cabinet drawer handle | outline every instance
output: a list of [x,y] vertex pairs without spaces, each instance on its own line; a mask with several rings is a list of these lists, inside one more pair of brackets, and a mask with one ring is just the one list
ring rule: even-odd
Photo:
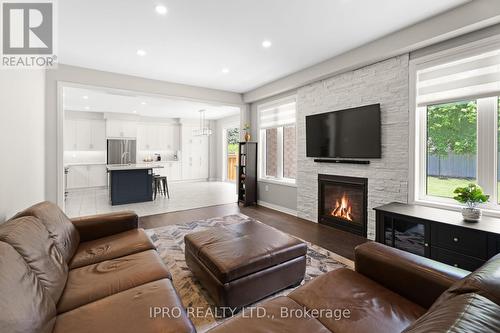
[[454,237],[453,240],[455,243],[459,242],[459,239],[456,237]]

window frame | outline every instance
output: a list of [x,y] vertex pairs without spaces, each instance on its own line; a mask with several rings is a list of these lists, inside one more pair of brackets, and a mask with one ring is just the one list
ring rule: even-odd
[[[428,206],[458,210],[463,207],[451,198],[447,198],[427,195],[427,107],[418,107],[417,102],[417,72],[423,69],[456,60],[476,54],[480,51],[485,52],[500,48],[500,37],[496,36],[478,41],[411,60],[409,64],[409,83],[410,121],[409,136],[410,140],[409,159],[409,202]],[[498,156],[498,105],[500,96],[490,97],[477,96],[476,98],[466,98],[466,100],[476,100],[477,106],[477,145],[476,178],[477,182],[490,196],[489,202],[481,206],[487,215],[500,216],[500,207],[498,195],[498,181],[497,176]],[[456,100],[451,102],[460,102]]]
[[[258,178],[258,181],[296,187],[296,179],[288,178],[284,177],[284,140],[283,131],[284,127],[295,127],[295,145],[297,150],[297,123],[296,119],[294,124],[290,124],[261,128],[260,123],[260,110],[268,108],[272,105],[277,105],[289,103],[292,99],[296,104],[296,96],[294,95],[274,100],[268,103],[262,104],[257,107],[257,128],[258,142],[259,158],[257,174]],[[266,175],[266,130],[271,128],[277,128],[277,177],[269,176]],[[295,116],[297,113],[295,103]]]

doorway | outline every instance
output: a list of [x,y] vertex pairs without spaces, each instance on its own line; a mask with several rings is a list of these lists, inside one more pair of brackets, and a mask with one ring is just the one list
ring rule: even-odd
[[226,166],[227,165],[226,169],[225,180],[231,182],[235,182],[237,177],[238,157],[238,145],[240,136],[239,132],[239,127],[225,128],[225,142],[224,142],[226,154],[225,155]]

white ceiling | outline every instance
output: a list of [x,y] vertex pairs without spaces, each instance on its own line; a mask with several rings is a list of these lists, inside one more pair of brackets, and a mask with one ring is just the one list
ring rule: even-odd
[[[471,0],[251,0],[92,0],[64,0],[58,2],[59,14],[59,59],[61,63],[180,83],[239,92],[244,92],[312,65],[467,2]],[[158,3],[168,7],[168,13],[163,16],[156,13],[154,8]],[[266,49],[261,46],[262,40],[272,40],[272,47]],[[148,55],[141,57],[137,55],[137,49],[144,49]],[[222,68],[228,68],[230,73],[222,74]]]
[[198,119],[200,118],[199,110],[204,109],[206,118],[212,120],[240,114],[240,109],[237,107],[211,104],[187,100],[174,99],[152,96],[142,96],[131,92],[65,87],[63,91],[63,104],[64,110],[76,111],[117,113],[137,115],[148,117],[169,118]]

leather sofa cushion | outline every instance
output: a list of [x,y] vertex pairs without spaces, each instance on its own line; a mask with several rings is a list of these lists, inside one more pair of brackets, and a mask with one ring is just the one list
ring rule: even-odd
[[438,307],[429,311],[410,326],[403,332],[410,333],[444,332],[451,333],[495,333],[500,331],[500,306],[480,295],[471,293],[456,296],[444,302]]
[[285,332],[290,333],[301,333],[305,332],[318,333],[329,333],[331,332],[316,319],[308,315],[300,316],[287,316],[294,311],[302,311],[303,307],[288,297],[281,296],[270,300],[261,304],[261,308],[265,309],[265,317],[261,310],[252,312],[243,313],[225,322],[209,331],[209,333],[232,333],[236,332],[253,333]]
[[140,252],[148,250],[155,249],[154,245],[146,234],[143,229],[133,229],[128,231],[90,241],[80,243],[75,255],[70,262],[70,268],[72,269],[84,266],[101,262],[106,260],[113,259]]
[[438,298],[431,308],[440,307],[442,303],[456,296],[457,295],[469,293],[477,293],[489,299],[496,304],[500,304],[500,254],[497,254],[478,269],[473,272],[463,279],[455,283]]
[[401,332],[423,314],[427,311],[420,306],[406,299],[360,274],[348,269],[341,268],[322,275],[314,279],[287,295],[299,304],[309,309],[349,309],[351,317],[338,320],[324,316],[317,319],[332,332],[381,333]]
[[38,218],[44,224],[55,244],[61,253],[66,262],[68,264],[76,251],[80,241],[79,234],[75,227],[67,216],[62,211],[58,206],[51,202],[45,201],[32,206],[14,216],[13,219],[24,216],[33,216]]
[[[182,305],[169,279],[163,279],[139,286],[113,295],[88,304],[58,316],[53,333],[121,332],[121,333],[151,332],[174,333],[196,333],[195,329],[183,310]],[[156,307],[168,309],[178,309],[183,311],[177,319],[179,312],[172,312],[174,316],[151,316],[151,307]]]
[[46,293],[38,278],[18,252],[10,245],[0,241],[0,332],[19,333],[46,333],[51,332],[54,325],[56,313],[55,305],[48,293]]
[[68,267],[61,254],[55,245],[43,223],[35,217],[28,216],[8,221],[0,226],[0,240],[9,244],[18,252],[25,261],[29,267],[35,274],[41,285],[50,295],[56,304],[64,289],[68,272]]
[[308,252],[306,244],[295,238],[257,221],[251,221],[223,227],[212,228],[208,230],[189,234],[185,236],[185,242],[186,250],[191,252],[196,257],[223,283],[229,282],[242,277],[304,255]]
[[171,278],[170,274],[158,255],[154,249],[134,254],[74,269],[69,271],[66,287],[57,305],[57,309],[58,313],[69,311],[78,307],[111,295],[146,283],[165,278]]

